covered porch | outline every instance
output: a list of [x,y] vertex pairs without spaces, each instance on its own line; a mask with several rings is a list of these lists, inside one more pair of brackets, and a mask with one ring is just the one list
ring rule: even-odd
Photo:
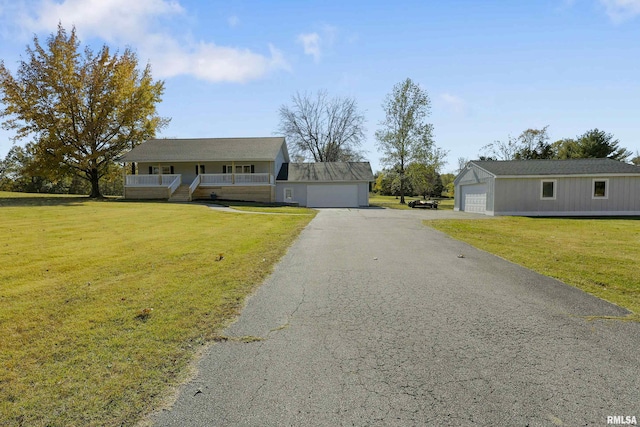
[[[125,175],[125,198],[138,199],[167,199],[171,200],[179,197],[180,201],[189,201],[196,198],[209,198],[213,192],[221,198],[239,198],[248,197],[254,195],[266,202],[272,201],[271,195],[272,191],[271,187],[275,187],[275,178],[273,174],[267,173],[242,173],[198,174],[188,182],[190,177],[185,177],[181,174],[159,174]],[[261,192],[260,187],[265,187]]]

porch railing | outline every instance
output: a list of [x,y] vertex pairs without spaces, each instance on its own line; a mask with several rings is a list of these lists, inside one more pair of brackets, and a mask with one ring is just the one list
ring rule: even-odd
[[[190,193],[193,193],[198,186],[220,186],[243,185],[274,185],[274,176],[268,173],[248,173],[246,174],[198,174],[190,186]],[[126,175],[125,185],[133,187],[165,187],[170,188],[172,193],[181,183],[181,174],[145,174],[143,175]]]
[[126,175],[125,185],[130,186],[144,186],[142,187],[157,186],[168,187],[173,185],[177,181],[179,187],[180,183],[181,174],[155,174],[153,175]]
[[189,195],[190,197],[200,184],[201,180],[201,175],[197,175],[196,177],[189,187]]
[[181,184],[181,175],[175,175],[175,177],[173,181],[169,184],[168,188],[169,193],[169,197],[171,197],[171,196]]
[[268,173],[248,173],[246,174],[203,174],[199,175],[201,178],[200,184],[204,186],[233,185],[264,185],[273,184],[273,176]]

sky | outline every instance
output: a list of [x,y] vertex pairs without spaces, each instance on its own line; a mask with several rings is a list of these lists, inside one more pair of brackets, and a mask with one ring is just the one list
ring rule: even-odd
[[[59,21],[68,30],[74,25],[83,45],[97,51],[105,44],[122,52],[127,46],[137,52],[141,67],[151,64],[153,77],[165,81],[165,92],[157,112],[172,121],[157,137],[180,138],[277,136],[279,106],[291,104],[291,95],[326,90],[331,97],[353,97],[366,119],[366,139],[362,145],[374,171],[382,169],[374,135],[384,117],[382,104],[395,85],[408,77],[421,86],[431,99],[431,115],[436,145],[448,152],[443,172],[456,172],[459,158],[474,159],[483,153],[482,147],[497,140],[505,141],[527,129],[547,126],[551,141],[577,136],[595,127],[610,133],[635,154],[640,148],[640,0],[522,0],[322,1],[282,0],[260,1],[133,0],[0,0],[0,58],[13,73],[36,34],[42,41],[55,32]],[[0,158],[11,149],[13,133],[0,129]]]

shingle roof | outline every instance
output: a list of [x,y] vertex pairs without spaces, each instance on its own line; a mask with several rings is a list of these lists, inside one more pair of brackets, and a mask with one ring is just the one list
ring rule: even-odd
[[552,160],[524,160],[502,161],[474,161],[470,162],[487,171],[496,176],[526,176],[549,175],[589,175],[618,174],[640,174],[640,167],[622,162],[606,158],[590,159]]
[[370,181],[374,181],[372,170],[369,162],[323,162],[319,163],[287,163],[283,164],[276,180],[295,182],[319,182]]
[[[124,155],[121,160],[127,162],[143,162],[168,161],[179,162],[202,161],[222,161],[243,160],[266,161],[274,160],[286,140],[282,137],[257,137],[253,138],[210,138],[188,139],[153,139],[145,142]],[[285,153],[287,153],[285,145]]]

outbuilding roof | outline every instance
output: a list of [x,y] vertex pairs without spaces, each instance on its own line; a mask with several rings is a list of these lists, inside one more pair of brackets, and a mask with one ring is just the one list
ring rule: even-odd
[[320,162],[318,163],[284,163],[278,173],[277,180],[281,181],[300,182],[322,182],[369,181],[374,181],[372,170],[369,162]]
[[128,162],[189,162],[249,160],[256,161],[273,161],[282,147],[285,153],[285,160],[289,159],[284,137],[254,137],[252,138],[208,138],[186,139],[151,139],[136,147],[121,157],[121,161]]
[[637,166],[606,158],[591,158],[589,159],[549,160],[523,160],[501,161],[471,161],[470,164],[473,164],[497,177],[504,176],[529,176],[572,175],[595,175],[618,174],[640,174],[640,166]]

